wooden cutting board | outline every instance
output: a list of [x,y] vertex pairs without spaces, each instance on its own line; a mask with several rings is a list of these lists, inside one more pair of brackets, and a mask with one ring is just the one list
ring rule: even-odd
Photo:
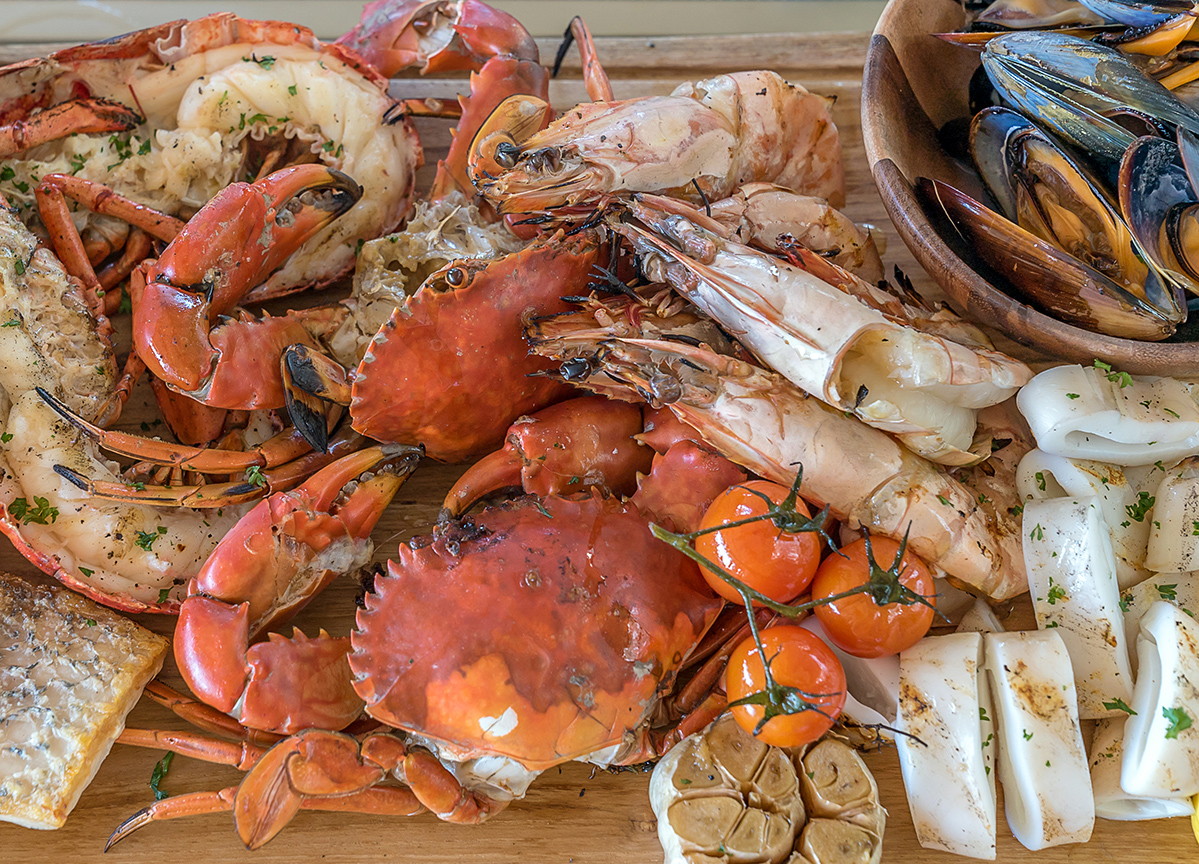
[[[379,862],[383,861],[644,864],[661,860],[654,816],[647,801],[648,774],[629,771],[613,773],[574,763],[550,770],[535,781],[527,796],[481,827],[443,824],[428,814],[401,819],[301,812],[284,832],[250,859],[234,833],[229,813],[151,825],[117,845],[105,860],[138,864],[164,861],[215,862]],[[599,40],[599,54],[611,74],[617,98],[670,91],[678,82],[727,71],[770,68],[814,91],[836,97],[835,115],[845,149],[849,216],[882,227],[890,240],[883,261],[901,267],[921,289],[936,290],[891,229],[868,170],[862,147],[859,120],[861,79],[868,33],[714,37],[616,38]],[[97,861],[113,828],[153,800],[148,780],[161,753],[116,745],[62,830],[42,833],[0,823],[0,862]],[[1196,847],[1187,819],[1128,824],[1099,821],[1091,843],[1028,854],[1000,824],[998,861],[1109,861],[1170,864],[1195,857]],[[463,468],[427,463],[410,479],[374,532],[381,562],[399,542],[429,529],[443,495]],[[896,864],[951,861],[950,855],[920,849],[913,831],[893,751],[867,757],[890,815],[884,843],[884,861]],[[355,581],[343,577],[294,622],[311,635],[319,626],[341,635],[353,625]],[[238,772],[179,757],[161,786],[172,794],[231,786],[238,781]],[[426,120],[419,124],[428,163],[421,176],[426,188],[436,161],[449,145],[448,124]],[[464,80],[400,79],[393,83],[394,95],[446,97],[464,86]],[[132,727],[183,729],[187,725],[145,699],[129,718]],[[551,94],[560,109],[585,99],[573,55]],[[134,395],[121,426],[134,431],[154,413],[148,390]],[[36,577],[37,571],[2,540],[0,569]],[[59,46],[0,46],[0,61],[6,64]],[[157,616],[138,616],[151,629],[169,635],[173,620]],[[183,687],[171,660],[162,676],[172,686]],[[552,57],[557,45],[546,40],[541,46],[543,59]],[[1031,621],[1027,609],[1016,609],[1012,622]],[[331,302],[336,296],[328,292],[308,302]]]

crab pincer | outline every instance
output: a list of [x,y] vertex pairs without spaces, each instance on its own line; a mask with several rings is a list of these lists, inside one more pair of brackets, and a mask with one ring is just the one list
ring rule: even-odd
[[249,646],[255,635],[297,613],[338,574],[367,565],[373,550],[369,535],[385,507],[415,467],[423,451],[418,447],[387,445],[358,451],[321,470],[295,491],[277,493],[259,503],[222,540],[189,587],[175,634],[175,655],[186,684],[203,701],[253,727],[286,734],[305,727],[342,728],[358,715],[362,704],[350,688],[347,638],[333,638],[323,632],[311,640],[298,631],[291,640],[273,633],[268,641]]
[[320,164],[305,164],[278,171],[253,184],[234,183],[211,200],[185,227],[159,258],[135,269],[130,287],[134,305],[134,347],[151,372],[172,387],[212,406],[243,409],[282,407],[284,401],[278,363],[286,345],[314,343],[298,316],[225,319],[254,287],[269,277],[302,244],[358,202],[362,189],[349,176]]

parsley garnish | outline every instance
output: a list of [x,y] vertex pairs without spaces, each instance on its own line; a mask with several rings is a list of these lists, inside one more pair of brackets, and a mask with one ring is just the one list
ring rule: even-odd
[[1074,393],[1067,393],[1066,395],[1068,399],[1074,400],[1080,398],[1080,394]]
[[1101,703],[1106,710],[1117,710],[1122,711],[1133,717],[1138,713],[1135,711],[1120,698],[1116,698],[1113,701]]
[[1154,586],[1162,600],[1172,601],[1176,600],[1177,596],[1176,588],[1178,583],[1170,584],[1158,584]]
[[1111,365],[1096,359],[1093,363],[1093,367],[1098,370],[1105,373],[1107,380],[1113,383],[1117,383],[1121,389],[1130,386],[1134,383],[1129,373],[1114,371]]
[[1068,599],[1068,595],[1062,587],[1054,584],[1052,577],[1049,578],[1049,588],[1046,600],[1049,605],[1056,605],[1057,601]]
[[1170,739],[1177,739],[1180,732],[1192,727],[1193,724],[1192,719],[1182,707],[1176,708],[1163,708],[1162,713],[1165,719],[1171,723],[1165,734],[1165,738]]
[[1126,506],[1126,512],[1131,519],[1138,522],[1143,522],[1145,517],[1148,512],[1155,504],[1155,498],[1144,491],[1138,493],[1136,502]]
[[12,516],[26,524],[35,523],[45,525],[56,522],[59,512],[57,507],[50,506],[46,498],[35,496],[33,508],[25,498],[16,498],[8,508]]
[[86,577],[90,577],[93,575],[94,571],[88,568],[80,566],[79,569],[82,574]]
[[159,526],[156,531],[142,532],[137,532],[137,538],[134,544],[146,551],[152,551],[152,544],[161,536],[167,534],[167,529],[163,526]]
[[950,502],[947,498],[938,493],[937,498],[941,504],[947,506],[951,506]]
[[1038,523],[1030,533],[1030,539],[1037,540],[1043,540],[1043,531],[1042,526]]
[[296,96],[297,94],[297,86],[293,84],[287,88],[289,95]]
[[268,485],[268,481],[263,475],[260,466],[250,466],[245,473],[246,482],[258,487],[263,488]]
[[1046,483],[1045,478],[1043,472],[1039,471],[1035,473],[1035,476],[1037,487],[1040,491],[1046,491]]

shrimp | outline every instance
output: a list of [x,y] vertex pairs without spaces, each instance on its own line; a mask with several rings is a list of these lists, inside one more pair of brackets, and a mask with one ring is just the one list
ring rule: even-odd
[[[562,361],[561,377],[590,390],[626,400],[639,398],[657,407],[666,405],[722,454],[764,477],[783,483],[793,482],[797,465],[802,465],[805,496],[829,505],[836,517],[896,539],[910,531],[910,546],[916,553],[974,591],[1000,601],[1027,591],[1019,525],[1013,515],[891,439],[884,433],[821,403],[778,375],[706,347],[669,339],[670,325],[640,306],[608,303],[604,307],[533,322],[528,330],[534,353]],[[664,338],[637,338],[643,332]]]
[[724,198],[741,185],[755,181],[773,182],[807,195],[819,196],[836,207],[844,205],[844,175],[839,134],[830,114],[831,101],[790,83],[771,71],[733,73],[678,86],[671,95],[578,105],[540,132],[518,141],[513,130],[538,128],[527,118],[549,107],[530,97],[512,97],[500,105],[475,138],[468,167],[477,189],[503,213],[557,207],[620,191],[655,192],[700,203]]

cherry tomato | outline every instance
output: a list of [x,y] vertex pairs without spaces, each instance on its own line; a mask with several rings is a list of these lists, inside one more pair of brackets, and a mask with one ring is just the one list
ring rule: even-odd
[[[913,645],[926,634],[933,620],[934,609],[918,601],[907,605],[895,601],[879,606],[870,594],[862,593],[827,604],[816,606],[814,612],[835,645],[855,656],[873,658],[895,654]],[[868,581],[870,574],[866,551],[866,539],[862,538],[842,548],[845,557],[830,554],[820,567],[812,584],[812,597],[814,601],[845,592]],[[934,581],[926,565],[910,551],[906,551],[901,564],[899,583],[934,603]],[[875,562],[884,570],[892,566],[898,554],[900,544],[888,538],[870,538]]]
[[[812,581],[820,562],[821,542],[815,532],[783,533],[769,518],[760,521],[703,534],[695,539],[695,548],[699,553],[770,599],[786,603],[801,594]],[[766,512],[768,504],[758,493],[766,495],[777,505],[789,495],[789,488],[776,483],[760,480],[734,486],[717,496],[704,515],[700,529],[715,528]],[[729,584],[708,569],[700,567],[704,577],[715,592],[731,601],[742,602],[741,595]],[[811,515],[803,500],[796,499],[795,509],[803,518]]]
[[[833,651],[816,635],[797,626],[783,625],[764,629],[759,633],[763,648],[770,661],[771,674],[777,684],[820,695],[806,698],[818,709],[777,716],[768,721],[757,736],[764,743],[782,747],[800,746],[817,740],[830,729],[846,700],[846,679],[842,666]],[[766,685],[763,665],[758,648],[751,637],[742,642],[731,654],[726,670],[726,690],[730,703],[764,690]],[[764,705],[741,705],[730,709],[739,726],[752,734],[765,714]]]

